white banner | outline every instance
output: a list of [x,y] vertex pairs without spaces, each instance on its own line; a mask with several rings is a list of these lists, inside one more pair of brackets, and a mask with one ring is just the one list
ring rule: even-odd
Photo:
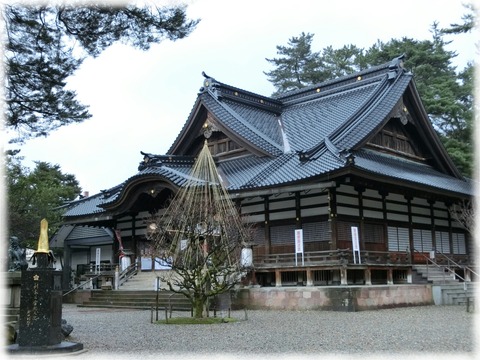
[[100,270],[101,251],[101,248],[96,248],[96,252],[95,269],[95,274],[97,274]]
[[297,267],[297,254],[300,253],[302,254],[302,265],[304,265],[304,261],[303,244],[303,229],[296,229],[295,232],[295,264]]
[[360,251],[359,240],[358,231],[358,227],[351,227],[352,244],[354,261],[355,265],[357,263],[356,254],[358,255],[358,260],[359,264],[361,264]]
[[359,243],[358,232],[358,228],[356,227],[351,227],[352,241],[353,250],[355,251],[359,251],[360,250]]
[[296,229],[295,232],[295,252],[298,253],[303,253],[303,229]]

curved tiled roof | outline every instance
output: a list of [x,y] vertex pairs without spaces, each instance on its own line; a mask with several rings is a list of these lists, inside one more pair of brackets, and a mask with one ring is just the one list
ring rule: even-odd
[[[202,100],[208,109],[217,119],[221,119],[222,125],[242,139],[246,142],[261,150],[267,154],[274,156],[281,154],[283,150],[283,145],[272,139],[269,135],[272,135],[263,132],[251,123],[248,118],[244,118],[239,114],[235,110],[229,103],[217,100],[213,96],[209,96],[202,96]],[[278,127],[278,124],[271,124],[274,126]]]
[[[431,149],[442,154],[432,160],[430,166],[361,148],[388,120],[394,108],[403,101],[407,88],[411,97],[417,97],[411,75],[403,69],[398,58],[389,63],[334,80],[290,92],[273,99],[251,93],[207,78],[184,127],[167,154],[162,156],[148,154],[138,173],[126,180],[123,184],[97,195],[71,203],[65,217],[101,213],[105,205],[116,204],[131,184],[142,178],[168,182],[178,187],[183,186],[188,179],[194,158],[180,155],[183,146],[188,147],[197,134],[205,118],[197,119],[198,114],[205,114],[204,109],[212,114],[219,128],[235,141],[240,140],[244,148],[258,150],[253,154],[223,160],[217,164],[221,176],[230,192],[305,182],[321,178],[328,179],[333,172],[351,168],[421,186],[464,195],[473,195],[472,185],[457,176],[448,162],[441,159],[448,158],[443,148],[437,146],[438,139],[433,137],[431,127],[422,133],[432,141]],[[416,127],[422,121],[429,122],[426,117],[416,119]],[[423,116],[424,110],[420,109],[419,116]],[[193,130],[193,137],[187,132]]]
[[442,173],[430,166],[391,155],[385,154],[370,150],[363,149],[355,153],[355,166],[364,170],[384,176],[395,178],[400,180],[444,190],[449,192],[466,194],[474,196],[474,188],[470,180],[464,179],[457,179]]
[[348,119],[355,114],[358,109],[371,95],[375,90],[378,85],[378,81],[369,83],[346,91],[341,91],[329,92],[318,98],[309,102],[287,107],[282,114],[282,120],[287,138],[293,149],[297,151],[306,150],[314,147],[338,128],[339,119]]
[[101,206],[106,203],[110,202],[118,195],[118,190],[115,190],[111,196],[106,197],[104,193],[100,193],[89,197],[71,202],[68,207],[65,213],[64,212],[64,217],[72,217],[97,214],[104,212],[104,210]]

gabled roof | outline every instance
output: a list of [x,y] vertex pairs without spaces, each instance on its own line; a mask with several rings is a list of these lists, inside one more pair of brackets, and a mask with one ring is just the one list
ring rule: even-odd
[[[127,193],[129,188],[143,179],[156,179],[178,188],[186,181],[195,156],[192,145],[203,139],[203,126],[208,121],[229,138],[248,151],[240,157],[225,159],[217,163],[220,173],[230,191],[242,191],[318,181],[331,180],[335,174],[357,171],[367,176],[404,182],[408,186],[419,187],[458,196],[468,196],[473,194],[472,186],[458,172],[439,140],[430,122],[416,90],[412,75],[403,68],[402,56],[387,63],[350,75],[290,92],[274,98],[259,95],[219,82],[205,74],[205,80],[186,123],[165,156],[142,153],[145,161],[140,164],[138,173],[120,185],[104,193],[76,203],[67,211],[66,216],[100,212],[105,208],[111,208]],[[410,120],[428,152],[430,160],[424,163],[403,159],[366,149],[365,144],[376,135],[395,114],[400,104],[409,113]]]
[[181,131],[167,153],[169,155],[184,155],[192,140],[192,136],[196,136],[204,124],[199,114],[207,112],[216,120],[215,125],[231,139],[248,148],[257,155],[278,156],[283,152],[282,134],[278,118],[281,111],[281,103],[272,99],[249,92],[224,84],[213,79],[204,74],[206,78],[188,119]]
[[62,226],[52,239],[49,246],[56,247],[62,247],[66,241],[71,246],[79,245],[86,246],[93,244],[97,245],[104,244],[108,244],[113,243],[114,235],[109,228],[77,225],[72,226],[68,225]]

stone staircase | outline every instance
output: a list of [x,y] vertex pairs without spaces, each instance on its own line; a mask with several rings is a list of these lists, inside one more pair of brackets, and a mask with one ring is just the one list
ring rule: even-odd
[[[120,286],[119,290],[93,290],[89,299],[78,306],[83,307],[123,308],[146,309],[150,309],[156,306],[158,297],[158,307],[164,309],[191,310],[191,305],[188,299],[181,295],[166,290],[165,285],[160,280],[157,284],[157,277],[163,274],[158,271],[140,271]],[[159,292],[155,290],[159,284]]]
[[414,274],[414,278],[419,279],[418,283],[424,282],[432,284],[432,294],[435,305],[460,305],[467,306],[467,302],[474,304],[476,284],[473,282],[460,282],[450,271],[431,265],[427,269],[427,265],[413,265]]
[[461,305],[466,306],[469,301],[472,306],[475,300],[476,284],[472,282],[468,282],[464,283],[456,283],[432,285],[432,293],[435,305]]
[[[160,276],[161,274],[151,271],[139,271],[137,274],[131,277],[125,282],[121,285],[119,290],[149,290],[153,291],[156,290],[157,276]],[[160,281],[160,289],[162,289],[162,285]]]
[[414,279],[416,279],[415,283],[427,283],[438,284],[442,283],[446,284],[459,283],[458,279],[454,278],[452,273],[442,268],[437,267],[433,265],[414,265],[413,267]]
[[93,290],[89,299],[78,305],[80,307],[114,308],[137,309],[141,309],[146,310],[156,306],[158,297],[158,306],[160,309],[181,310],[191,310],[191,305],[189,300],[182,295],[174,293],[169,291],[161,290],[157,292],[152,290]]

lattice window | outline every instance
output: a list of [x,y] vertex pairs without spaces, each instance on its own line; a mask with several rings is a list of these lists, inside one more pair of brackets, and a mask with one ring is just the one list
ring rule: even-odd
[[364,231],[363,238],[365,242],[372,243],[384,243],[383,225],[379,224],[364,223]]
[[451,252],[450,247],[449,237],[449,233],[445,231],[436,231],[435,233],[436,247],[437,250],[445,254],[449,254]]
[[346,241],[350,242],[352,241],[351,232],[351,227],[359,227],[359,224],[354,222],[348,222],[338,221],[337,224],[337,240],[340,241]]
[[423,229],[413,229],[413,239],[414,247],[417,251],[424,252],[429,252],[433,249],[432,234],[431,230]]
[[329,231],[329,225],[327,221],[319,222],[305,223],[302,225],[303,231],[303,236],[304,242],[315,242],[330,241],[331,235]]
[[272,226],[270,229],[270,237],[272,245],[294,245],[294,240],[295,224],[289,225]]
[[265,245],[265,228],[263,227],[258,227],[254,229],[253,238],[255,244],[259,246]]
[[461,233],[453,233],[452,236],[452,246],[453,254],[466,254],[466,249],[465,234]]
[[409,229],[407,228],[389,226],[387,230],[388,234],[388,251],[399,251],[403,252],[409,249]]

